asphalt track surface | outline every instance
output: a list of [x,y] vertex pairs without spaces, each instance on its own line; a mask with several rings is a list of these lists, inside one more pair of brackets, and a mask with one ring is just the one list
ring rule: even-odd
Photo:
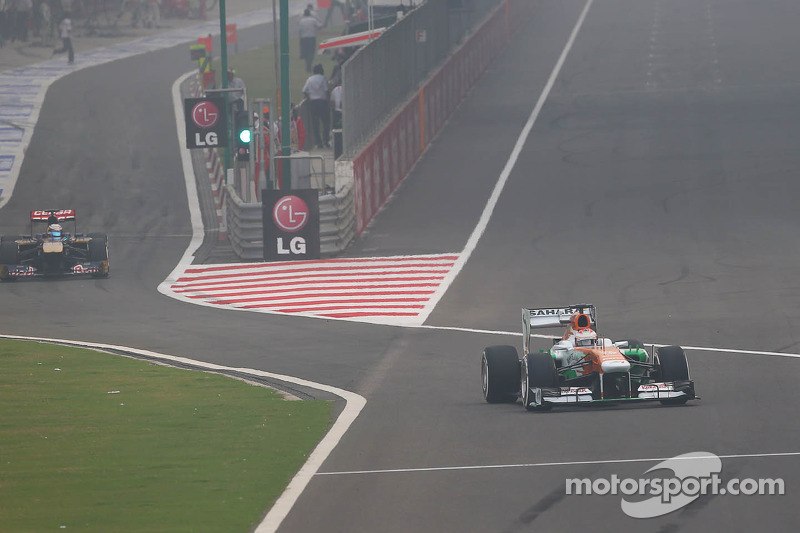
[[[536,531],[587,529],[630,531],[793,531],[800,515],[793,496],[800,479],[797,455],[800,432],[794,417],[797,400],[797,359],[736,351],[798,353],[797,209],[800,124],[800,64],[794,58],[800,39],[795,27],[800,5],[788,0],[594,0],[527,138],[477,247],[426,323],[430,326],[517,331],[520,307],[590,302],[598,305],[600,330],[607,336],[722,350],[687,349],[701,401],[677,409],[652,406],[554,410],[544,414],[527,413],[518,405],[487,405],[480,398],[479,354],[486,344],[520,344],[519,336],[440,329],[401,328],[213,310],[176,301],[155,292],[188,245],[191,231],[170,104],[169,86],[186,68],[185,51],[175,49],[81,71],[51,86],[13,198],[0,213],[1,233],[20,232],[32,207],[75,207],[86,231],[107,231],[112,238],[112,278],[2,284],[0,302],[4,333],[104,342],[301,377],[362,394],[367,406],[306,489],[281,527],[283,531]],[[587,2],[583,0],[541,0],[538,13],[476,87],[373,225],[349,253],[355,256],[462,251]],[[565,496],[565,478],[639,477],[661,459],[702,450],[723,456],[724,478],[784,478],[786,496],[705,496],[681,510],[659,518],[636,521],[620,512],[620,496]]]

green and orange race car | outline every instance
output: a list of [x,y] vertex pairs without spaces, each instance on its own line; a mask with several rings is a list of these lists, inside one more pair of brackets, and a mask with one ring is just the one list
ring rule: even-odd
[[[31,210],[30,221],[30,234],[13,237],[0,236],[0,279],[5,280],[45,276],[78,275],[90,275],[94,277],[109,277],[108,238],[106,234],[98,233],[78,234],[75,210]],[[71,234],[64,231],[61,223],[73,221],[74,230]],[[35,233],[36,226],[41,226],[40,233]]]
[[[521,360],[514,346],[492,346],[485,348],[481,361],[481,376],[484,399],[490,403],[514,402],[520,397],[526,410],[549,410],[553,405],[568,404],[592,404],[600,402],[643,401],[659,401],[665,405],[681,405],[692,399],[697,399],[684,350],[679,346],[651,347],[649,352],[640,341],[631,339],[614,342],[610,339],[598,336],[596,329],[596,307],[589,304],[580,304],[557,308],[522,309],[523,337],[523,355]],[[550,350],[532,351],[531,346],[531,330],[537,328],[563,327],[567,328],[561,339],[555,338]]]

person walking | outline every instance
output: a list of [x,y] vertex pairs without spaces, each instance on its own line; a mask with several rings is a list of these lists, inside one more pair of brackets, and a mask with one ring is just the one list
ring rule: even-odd
[[33,5],[33,0],[16,0],[14,4],[16,9],[16,17],[15,21],[16,25],[16,37],[23,42],[28,42],[28,30],[32,19]]
[[305,60],[306,66],[306,72],[312,72],[312,64],[316,50],[316,34],[318,29],[322,27],[318,19],[311,14],[311,10],[306,8],[303,15],[298,22],[298,26],[300,50],[300,55],[301,59]]
[[[324,75],[324,70],[321,64],[316,64],[313,69],[313,75],[308,78],[304,85],[302,91],[309,102],[311,118],[311,122],[310,126],[313,134],[315,144],[317,148],[330,147],[329,140],[329,129],[328,82]],[[322,126],[322,131],[320,135],[320,126]]]
[[68,52],[68,64],[74,64],[74,51],[71,34],[72,34],[72,23],[68,12],[65,12],[64,18],[62,20],[59,24],[59,31],[62,42],[62,47],[53,51],[53,55]]

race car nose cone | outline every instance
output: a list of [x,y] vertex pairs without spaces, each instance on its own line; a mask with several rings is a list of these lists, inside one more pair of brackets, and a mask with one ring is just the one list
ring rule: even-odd
[[605,373],[627,373],[630,369],[630,364],[628,361],[618,360],[613,360],[609,361],[603,361],[601,365],[602,371]]

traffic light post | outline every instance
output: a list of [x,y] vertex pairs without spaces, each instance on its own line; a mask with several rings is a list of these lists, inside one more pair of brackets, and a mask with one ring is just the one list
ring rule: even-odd
[[234,154],[235,156],[234,169],[235,174],[238,178],[238,184],[237,188],[241,197],[244,202],[249,203],[255,201],[251,185],[252,179],[253,161],[255,158],[251,156],[251,147],[253,139],[253,134],[251,120],[251,114],[249,110],[235,112],[234,123]]
[[[241,140],[240,142],[241,135],[245,135],[247,139],[246,144],[247,144],[246,153],[242,154],[243,158],[242,161],[248,161],[250,151],[249,146],[251,131],[250,122],[246,111],[233,113],[233,112],[227,114],[229,123],[227,127],[230,133],[233,124],[233,143],[229,143],[226,147],[226,162],[232,158],[230,146],[232,144],[234,148],[233,152],[238,156]],[[227,93],[237,92],[241,92],[242,89],[234,88],[224,88],[220,89],[208,89],[205,91],[206,95],[220,94],[226,97],[227,102]],[[227,168],[231,168],[229,164],[226,165],[226,185],[227,183]],[[240,114],[244,114],[244,118],[240,118]],[[242,132],[246,129],[247,133]],[[241,129],[238,127],[242,125]]]
[[252,139],[252,127],[250,123],[248,111],[240,111],[235,113],[235,152],[236,160],[240,162],[250,162],[250,147]]

